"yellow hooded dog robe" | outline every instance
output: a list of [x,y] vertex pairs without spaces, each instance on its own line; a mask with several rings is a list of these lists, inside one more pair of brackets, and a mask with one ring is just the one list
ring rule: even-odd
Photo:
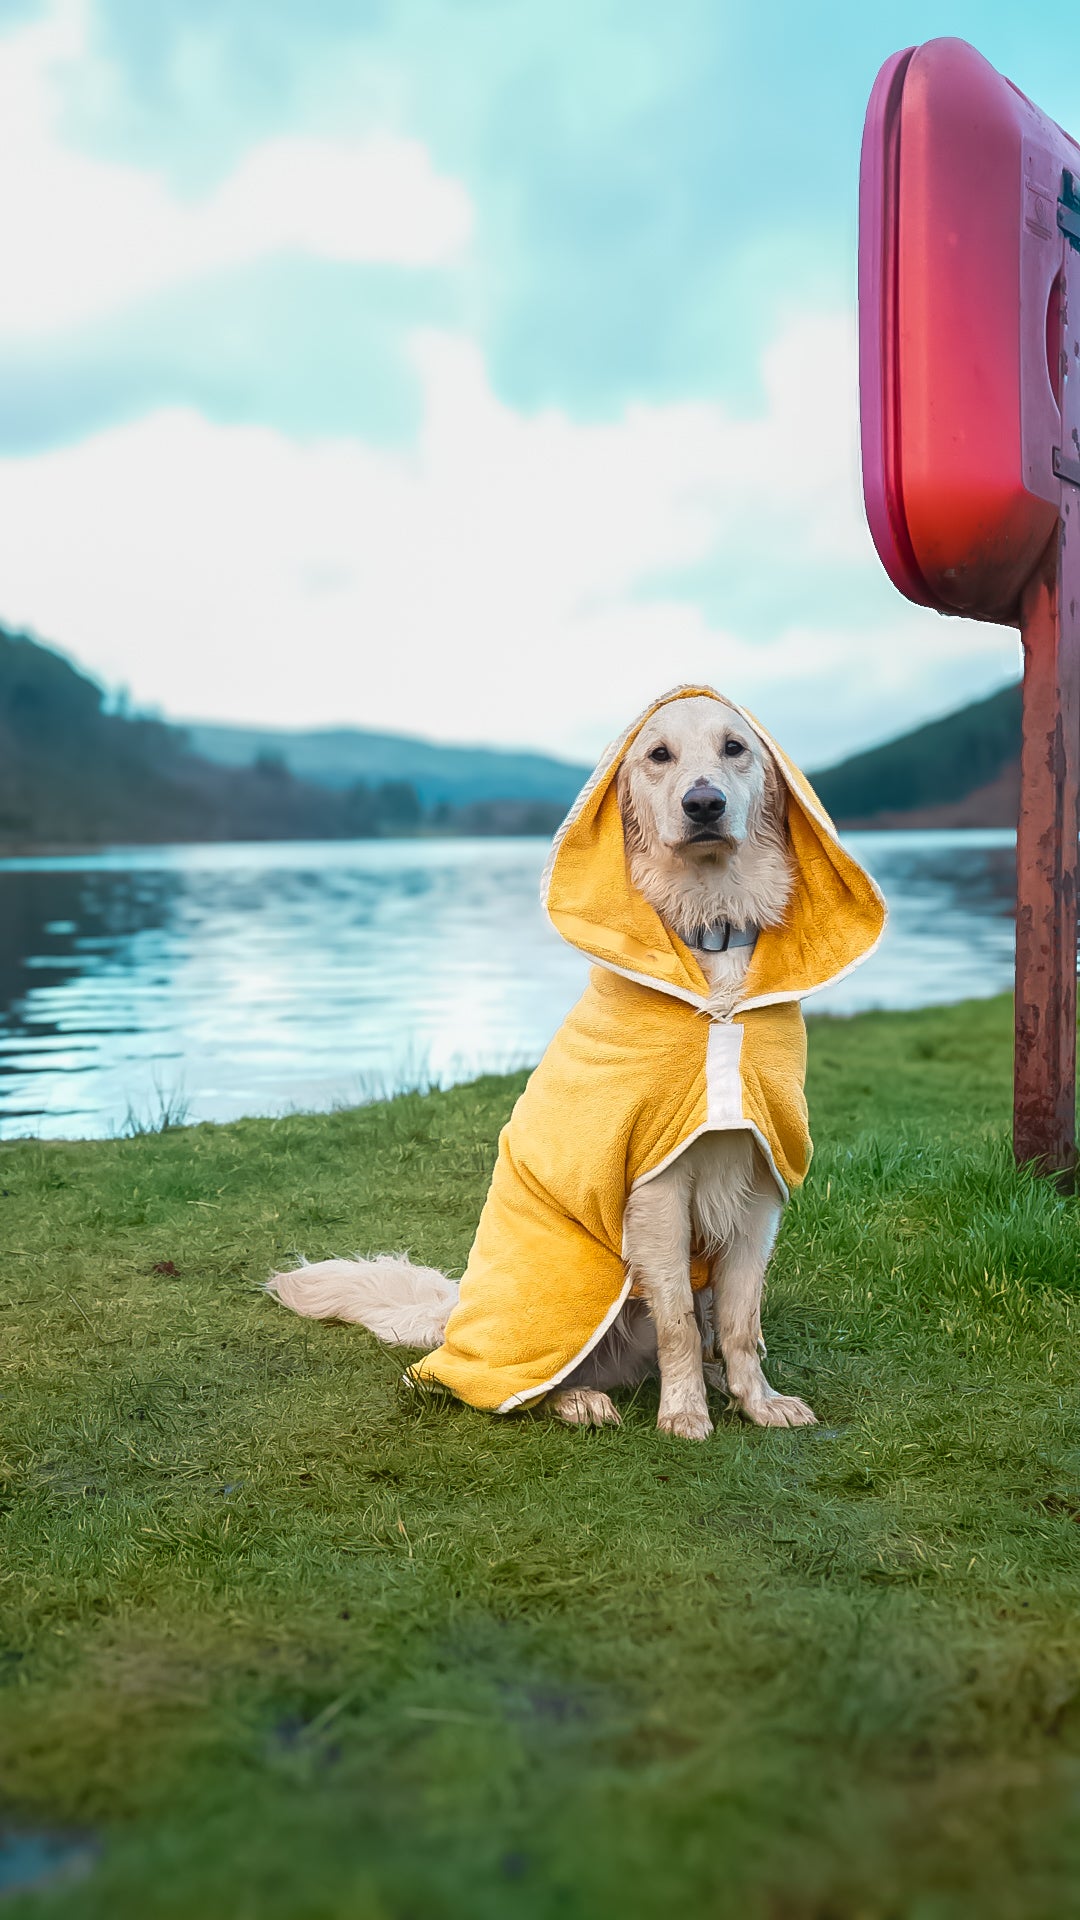
[[615,777],[628,746],[657,708],[673,698],[721,695],[692,685],[662,696],[610,748],[557,834],[544,878],[544,903],[559,934],[595,962],[587,989],[554,1037],[501,1134],[496,1168],[444,1343],[411,1371],[415,1381],[444,1386],[475,1408],[505,1413],[543,1394],[563,1380],[613,1323],[631,1286],[622,1252],[623,1214],[630,1189],[652,1178],[706,1130],[749,1129],[765,1156],[783,1199],[805,1178],[811,1152],[803,1087],[807,1044],[800,1000],[846,974],[878,945],[885,923],[885,905],[875,884],[845,850],[809,784],[749,713],[726,700],[774,756],[787,787],[794,886],[784,925],[760,932],[734,1015],[710,1021],[705,978],[693,954],[630,884]]

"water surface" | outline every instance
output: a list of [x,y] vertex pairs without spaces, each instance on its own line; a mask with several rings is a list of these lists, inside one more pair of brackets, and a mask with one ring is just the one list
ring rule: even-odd
[[[0,1135],[92,1136],[153,1122],[165,1108],[196,1121],[328,1106],[429,1079],[441,1083],[534,1061],[584,983],[587,965],[553,932],[537,901],[547,842],[515,840],[253,844],[130,849],[0,861]],[[849,834],[846,842],[887,893],[892,922],[877,955],[806,1007],[843,1014],[869,1007],[909,1007],[999,992],[1012,984],[1014,836],[1004,831]]]

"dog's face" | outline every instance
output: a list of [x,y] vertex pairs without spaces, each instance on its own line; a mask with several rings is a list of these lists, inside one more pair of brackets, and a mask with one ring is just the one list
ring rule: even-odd
[[770,755],[734,709],[702,695],[671,701],[657,710],[638,734],[620,769],[619,788],[624,814],[644,844],[695,865],[726,861],[770,812],[778,812],[782,805],[779,777]]

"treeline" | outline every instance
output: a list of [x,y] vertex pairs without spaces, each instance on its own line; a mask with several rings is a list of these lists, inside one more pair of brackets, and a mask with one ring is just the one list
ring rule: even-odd
[[879,815],[895,816],[954,806],[989,786],[1017,764],[1020,748],[1022,692],[1020,684],[1010,684],[989,697],[914,730],[900,738],[853,756],[837,766],[811,775],[816,790],[832,816],[841,823],[871,821]]
[[373,838],[440,833],[551,833],[562,811],[537,802],[488,801],[461,808],[442,806],[426,813],[409,781],[356,782],[342,792],[295,777],[281,758],[263,754],[247,767],[225,767],[194,754],[183,730],[155,720],[109,711],[101,687],[57,653],[29,637],[0,628],[0,851],[191,840]]
[[[357,838],[400,837],[439,834],[447,836],[550,835],[558,828],[565,810],[559,804],[533,799],[482,799],[458,806],[444,801],[425,810],[413,783],[401,779],[370,783],[358,780],[336,794],[341,804],[341,834]],[[264,752],[257,754],[252,766],[266,780],[276,782],[283,790],[306,785],[291,773],[282,755]]]

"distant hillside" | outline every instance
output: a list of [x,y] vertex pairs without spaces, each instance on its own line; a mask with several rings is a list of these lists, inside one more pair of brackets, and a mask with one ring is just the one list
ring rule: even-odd
[[192,748],[207,759],[231,767],[249,766],[259,754],[275,756],[297,777],[340,790],[360,779],[366,782],[408,779],[425,808],[443,805],[459,807],[485,801],[543,801],[566,810],[577,795],[591,770],[537,753],[435,743],[424,739],[349,728],[299,731],[234,727],[190,722],[186,729]]
[[[52,649],[0,627],[0,852],[120,843],[232,839],[362,838],[425,834],[551,834],[586,777],[586,770],[545,755],[446,745],[352,729],[300,732],[203,726],[185,729],[107,711],[101,687]],[[1016,824],[1021,689],[1017,685],[813,776],[823,801],[841,825],[878,827]]]
[[[102,689],[58,653],[26,636],[0,629],[0,845],[3,849],[188,839],[324,837],[346,831],[344,797],[294,781],[271,761],[242,770],[226,770],[191,754],[184,733],[163,723],[106,712]],[[420,811],[414,793],[396,797],[407,815]]]
[[[1020,687],[1018,683],[884,745],[865,751],[811,777],[829,811],[843,825],[906,826],[1015,825],[1019,787]],[[248,764],[259,754],[275,756],[300,778],[340,789],[354,779],[408,778],[425,806],[462,808],[511,795],[568,807],[587,777],[587,769],[541,755],[436,744],[429,741],[347,728],[296,732],[193,724],[187,729],[192,745],[207,758],[236,768]],[[476,831],[461,815],[462,831]]]
[[[551,835],[568,802],[528,786],[528,764],[559,766],[538,756],[466,755],[469,760],[526,764],[526,774],[515,788],[508,769],[486,787],[476,779],[459,802],[450,780],[425,803],[408,773],[408,757],[369,755],[366,778],[349,768],[333,783],[304,779],[274,747],[273,737],[253,734],[246,760],[228,760],[199,754],[189,731],[162,722],[107,712],[102,688],[54,649],[0,627],[0,853],[120,843],[222,840],[365,838],[437,833]],[[454,751],[416,745],[423,755],[453,757]]]
[[840,825],[851,827],[888,827],[1015,826],[1018,814],[1021,719],[1021,688],[1018,682],[945,717],[810,776],[826,808]]

